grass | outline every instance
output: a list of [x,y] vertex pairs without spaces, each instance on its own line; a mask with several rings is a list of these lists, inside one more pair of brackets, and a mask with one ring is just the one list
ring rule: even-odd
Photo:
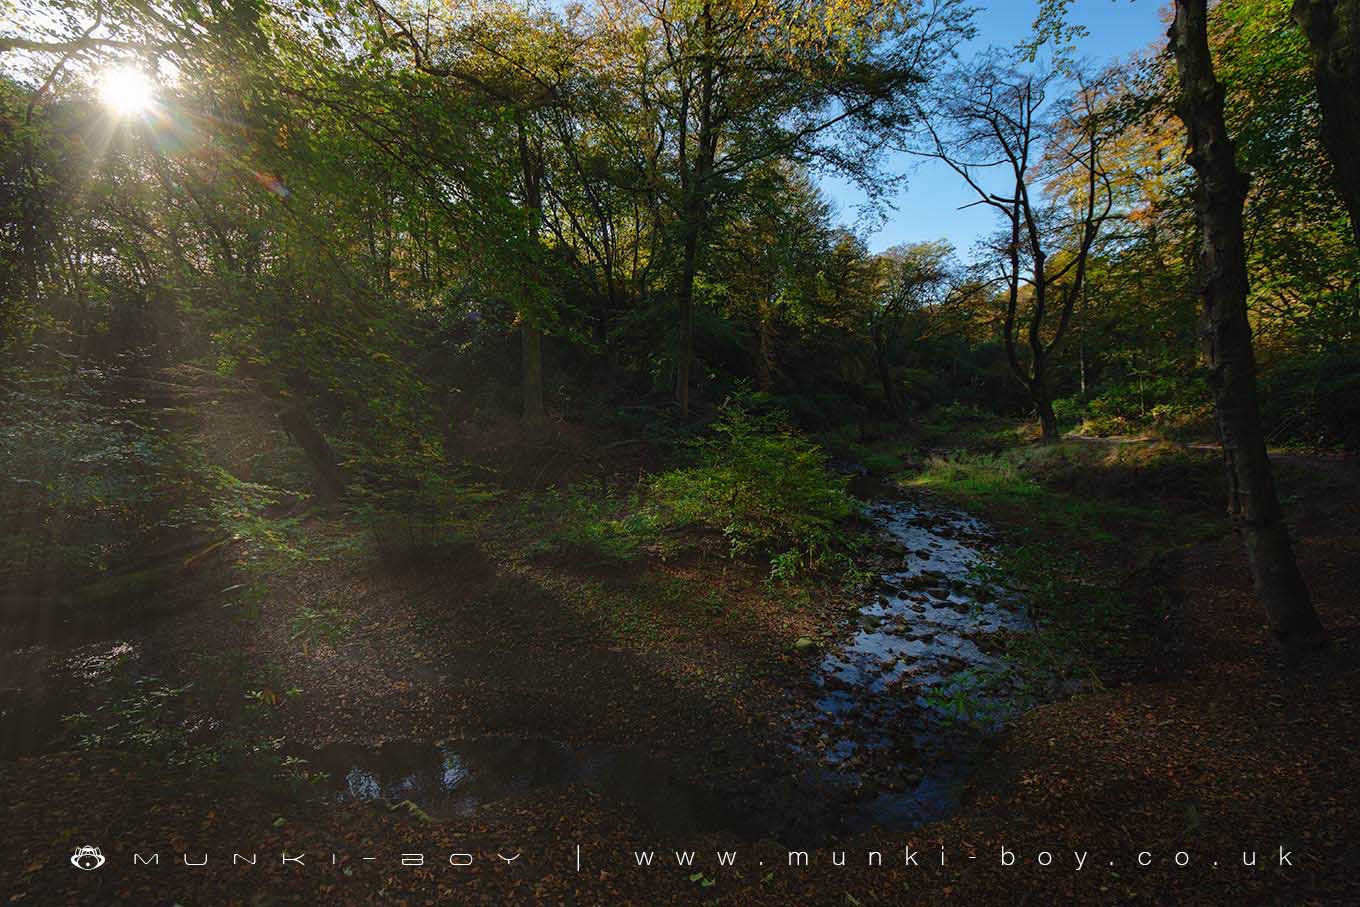
[[1045,532],[1054,538],[1080,547],[1096,542],[1159,547],[1186,543],[1220,533],[1225,528],[1214,507],[1221,498],[1219,468],[1209,453],[1163,445],[1105,447],[1079,442],[1018,447],[999,453],[958,453],[930,458],[922,469],[905,479],[908,486],[929,490],[1021,528]]
[[993,451],[1007,448],[1030,435],[1034,429],[1031,422],[1017,422],[971,405],[954,404],[927,410],[920,419],[912,424],[912,433],[920,446],[927,448],[945,447],[977,451]]
[[983,579],[1019,592],[1039,622],[1038,631],[1012,638],[1006,650],[1022,684],[1034,690],[1065,688],[1074,680],[1101,682],[1150,657],[1156,644],[1151,631],[1164,620],[1169,603],[1150,566],[1177,547],[1221,535],[1228,527],[1208,502],[1217,499],[1217,466],[1211,454],[1168,445],[1110,446],[1066,442],[1047,445],[1026,445],[995,453],[958,452],[929,458],[919,470],[902,478],[903,485],[934,493],[1007,529],[992,564],[982,569]]
[[1077,545],[1092,542],[1111,543],[1118,542],[1131,526],[1149,528],[1164,523],[1164,515],[1155,507],[1110,502],[1071,495],[1044,485],[1029,475],[1013,460],[1001,455],[963,455],[948,458],[934,457],[908,484],[959,501],[969,508],[1005,518],[1008,523],[1018,523],[1021,528],[1041,531],[1056,541],[1066,536]]

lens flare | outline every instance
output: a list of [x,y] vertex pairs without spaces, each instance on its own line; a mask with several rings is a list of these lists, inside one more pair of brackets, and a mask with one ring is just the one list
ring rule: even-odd
[[141,70],[131,67],[121,67],[105,72],[100,78],[99,93],[102,103],[116,114],[122,117],[134,116],[147,112],[155,102],[155,85],[151,78]]

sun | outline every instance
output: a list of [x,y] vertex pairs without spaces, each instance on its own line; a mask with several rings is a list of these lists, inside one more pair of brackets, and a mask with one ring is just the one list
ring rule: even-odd
[[108,70],[101,76],[99,84],[99,95],[103,104],[119,116],[126,117],[138,115],[147,112],[155,102],[155,84],[147,74],[131,66]]

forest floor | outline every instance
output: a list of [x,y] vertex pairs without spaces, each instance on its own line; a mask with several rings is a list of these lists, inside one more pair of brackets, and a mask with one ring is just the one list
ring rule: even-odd
[[[169,733],[185,701],[213,713],[244,685],[253,699],[232,725],[273,759],[344,743],[368,747],[401,740],[480,740],[533,733],[589,753],[622,747],[666,755],[666,771],[634,768],[636,787],[719,793],[718,809],[759,826],[762,801],[805,802],[810,826],[832,816],[803,790],[781,728],[808,668],[794,641],[845,636],[856,605],[835,586],[771,590],[761,572],[700,549],[660,559],[602,565],[497,543],[420,563],[306,557],[275,573],[262,600],[226,607],[221,576],[196,576],[181,591],[196,608],[58,653],[34,645],[7,656],[5,684],[59,662],[90,680],[83,698],[66,707],[92,713],[105,744],[76,749],[73,733],[46,751],[0,763],[0,823],[8,846],[0,865],[0,903],[29,905],[518,904],[724,904],[1083,903],[1360,903],[1360,785],[1356,785],[1360,684],[1360,468],[1353,459],[1289,457],[1278,470],[1304,570],[1334,645],[1304,667],[1284,667],[1273,654],[1240,547],[1221,525],[1213,455],[1139,444],[1101,446],[1075,441],[1047,449],[1020,444],[988,453],[946,452],[893,466],[909,493],[938,495],[987,518],[1021,559],[1009,565],[1037,595],[1045,576],[1085,570],[1139,604],[1130,617],[1082,642],[1089,682],[1020,716],[985,755],[962,808],[949,818],[909,831],[864,830],[809,844],[740,833],[732,822],[680,837],[666,829],[675,797],[656,816],[577,786],[531,786],[491,801],[467,817],[435,822],[417,810],[329,800],[307,783],[243,783],[240,771],[203,763],[196,728],[157,755],[131,745],[139,732]],[[82,844],[102,846],[110,862],[98,872],[76,872],[66,859]],[[317,520],[310,529],[345,551],[345,530]],[[160,866],[132,866],[131,851],[160,852]],[[259,865],[231,865],[232,853],[259,853]],[[128,671],[165,683],[120,686]],[[809,867],[789,867],[789,850],[808,851]],[[693,864],[678,868],[672,850],[694,851]],[[635,851],[655,851],[655,865],[638,867]],[[471,866],[450,866],[450,854],[474,854]],[[736,852],[733,865],[719,866],[716,851]],[[423,854],[424,865],[402,865],[402,854]],[[279,858],[307,852],[305,867]]]

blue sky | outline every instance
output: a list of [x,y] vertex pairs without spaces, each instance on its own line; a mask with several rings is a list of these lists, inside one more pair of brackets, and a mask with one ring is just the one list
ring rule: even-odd
[[[996,212],[982,206],[959,210],[976,197],[945,164],[904,155],[893,155],[885,161],[887,173],[908,172],[908,183],[890,199],[896,210],[889,210],[882,226],[875,220],[859,224],[874,252],[902,243],[946,239],[954,245],[961,258],[969,259],[975,240],[996,227]],[[1070,20],[1085,26],[1090,35],[1080,43],[1083,57],[1095,65],[1126,58],[1163,38],[1167,29],[1161,14],[1166,0],[1074,0]],[[1028,34],[1036,12],[1036,0],[983,0],[975,19],[978,35],[962,52],[963,58],[990,45],[1011,47]],[[840,222],[853,226],[861,217],[857,208],[865,201],[863,191],[840,176],[822,175],[816,180],[835,208]]]

